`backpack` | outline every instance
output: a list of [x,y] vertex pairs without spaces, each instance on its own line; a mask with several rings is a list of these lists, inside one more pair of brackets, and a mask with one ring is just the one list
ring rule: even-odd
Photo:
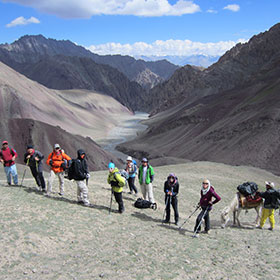
[[72,159],[71,163],[68,169],[67,176],[68,179],[70,180],[74,179],[75,180],[84,180],[86,177],[85,173],[81,169],[81,163],[80,159]]
[[124,178],[126,179],[124,180],[128,180],[129,177],[129,173],[124,170],[122,170],[118,173]]
[[246,182],[242,184],[237,187],[237,190],[242,194],[245,196],[253,195],[257,192],[258,188],[258,185],[256,183],[252,182]]
[[145,200],[141,198],[139,198],[135,201],[134,206],[137,208],[143,209],[146,208],[153,208],[151,209],[155,210],[157,209],[157,205],[156,203],[152,203],[149,201]]

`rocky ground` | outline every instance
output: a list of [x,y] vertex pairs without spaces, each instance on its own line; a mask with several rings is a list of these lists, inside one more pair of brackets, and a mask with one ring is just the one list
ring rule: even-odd
[[[136,197],[128,194],[127,187],[124,193],[125,213],[121,215],[116,212],[117,206],[113,201],[113,211],[109,216],[110,189],[106,181],[107,171],[92,172],[89,185],[90,202],[94,205],[89,208],[76,204],[76,186],[74,182],[66,181],[64,198],[58,196],[58,186],[56,181],[53,189],[55,192],[50,199],[38,192],[28,170],[22,187],[6,186],[2,167],[0,173],[0,220],[0,251],[0,279],[216,279],[278,279],[280,271],[279,250],[280,243],[279,234],[279,216],[277,210],[276,219],[276,228],[274,232],[268,231],[268,221],[263,230],[254,229],[255,212],[251,209],[246,215],[244,211],[240,217],[242,228],[234,227],[230,224],[225,230],[220,228],[220,214],[223,208],[229,204],[236,191],[236,186],[245,181],[255,181],[264,190],[264,180],[274,181],[279,187],[280,178],[260,169],[248,167],[233,167],[228,165],[205,162],[190,162],[185,164],[155,167],[156,175],[154,185],[154,194],[159,207],[156,211],[149,209],[138,210],[133,205]],[[173,223],[169,224],[161,224],[164,211],[163,183],[170,172],[175,172],[180,180],[179,210],[181,219],[179,225],[190,215],[199,199],[200,185],[203,178],[209,178],[222,200],[214,206],[210,216],[212,229],[209,235],[202,234],[197,238],[192,238],[195,219],[195,215],[186,223],[181,231]],[[19,166],[20,183],[24,167]]]

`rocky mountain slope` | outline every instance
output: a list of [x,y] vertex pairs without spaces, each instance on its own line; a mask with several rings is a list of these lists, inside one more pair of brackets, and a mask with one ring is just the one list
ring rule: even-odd
[[162,111],[175,104],[183,102],[191,102],[205,96],[219,93],[224,91],[231,90],[237,87],[241,87],[255,78],[256,75],[261,75],[266,72],[266,69],[270,69],[276,61],[277,63],[279,56],[280,34],[280,24],[277,24],[268,31],[260,34],[251,38],[248,43],[242,44],[238,44],[219,59],[219,61],[203,71],[198,71],[195,73],[189,67],[185,67],[178,70],[175,73],[168,81],[152,89],[149,96],[152,100],[150,103],[150,109],[154,113]]
[[131,115],[132,113],[125,107],[110,97],[89,91],[66,91],[62,92],[48,89],[37,83],[16,72],[4,64],[0,62],[0,116],[1,120],[0,139],[7,139],[19,152],[21,157],[27,144],[34,143],[36,147],[46,154],[52,150],[52,146],[55,142],[60,143],[63,148],[72,156],[76,156],[76,148],[83,147],[87,150],[90,160],[90,167],[93,169],[103,169],[111,159],[118,161],[114,156],[109,153],[104,152],[92,139],[103,138],[118,121],[124,115]]
[[[66,41],[62,40],[62,41],[52,39],[48,39],[41,35],[31,36],[25,35],[18,40],[11,44],[0,44],[0,60],[18,71],[22,70],[18,68],[18,64],[27,63],[29,64],[36,63],[42,58],[50,57],[58,55],[77,57],[84,57],[89,58],[99,64],[103,64],[111,66],[119,71],[132,81],[138,80],[146,89],[149,85],[145,84],[145,80],[139,80],[139,76],[143,72],[152,74],[150,78],[154,80],[154,82],[149,84],[150,87],[161,81],[169,78],[179,67],[165,60],[153,62],[146,62],[143,60],[137,60],[129,56],[113,55],[108,55],[102,56],[95,54],[84,48],[75,44],[68,40]],[[153,79],[154,75],[157,79]],[[23,71],[21,73],[25,74]]]
[[[168,109],[163,112],[157,114],[148,121],[149,129],[134,141],[121,145],[120,150],[132,153],[138,157],[144,155],[151,158],[174,157],[195,160],[207,160],[239,165],[250,165],[264,168],[279,174],[280,147],[279,143],[280,131],[279,127],[280,115],[280,23],[266,32],[254,37],[246,44],[236,46],[222,57],[219,62],[201,73],[187,67],[177,71],[174,75],[166,84],[161,86],[157,94],[164,93],[161,108]],[[163,97],[159,96],[153,99],[153,105]]]

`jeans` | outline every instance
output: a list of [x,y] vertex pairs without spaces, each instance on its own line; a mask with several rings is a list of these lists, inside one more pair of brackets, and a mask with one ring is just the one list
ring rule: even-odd
[[10,166],[5,166],[4,169],[6,174],[7,180],[7,182],[10,186],[11,182],[11,176],[12,176],[14,184],[17,185],[18,185],[18,178],[16,164],[14,164]]

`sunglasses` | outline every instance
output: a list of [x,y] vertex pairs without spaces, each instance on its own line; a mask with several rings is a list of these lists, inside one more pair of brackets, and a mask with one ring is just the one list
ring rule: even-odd
[[208,183],[201,183],[204,185],[208,185]]

